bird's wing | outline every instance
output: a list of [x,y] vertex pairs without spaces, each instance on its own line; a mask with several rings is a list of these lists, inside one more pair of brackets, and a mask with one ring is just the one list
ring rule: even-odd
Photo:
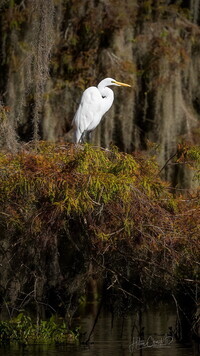
[[73,124],[76,128],[78,130],[82,133],[85,131],[93,130],[98,124],[101,118],[100,116],[101,110],[101,105],[102,99],[101,95],[99,91],[96,87],[89,87],[89,88],[85,90],[83,94],[77,111],[75,115],[73,120]]

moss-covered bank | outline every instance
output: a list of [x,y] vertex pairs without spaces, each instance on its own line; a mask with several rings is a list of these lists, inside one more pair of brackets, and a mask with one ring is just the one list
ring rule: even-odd
[[[197,304],[198,300],[200,247],[199,241],[200,205],[197,191],[175,197],[168,184],[159,178],[159,171],[154,159],[136,154],[132,155],[118,152],[116,148],[106,150],[88,145],[76,147],[72,145],[58,145],[41,142],[33,147],[29,144],[22,147],[17,154],[0,153],[0,224],[1,228],[0,269],[0,300],[3,315],[12,317],[17,313],[27,308],[43,318],[56,312],[65,317],[69,323],[80,302],[80,297],[85,295],[88,283],[95,280],[99,286],[99,292],[107,302],[111,301],[113,311],[128,311],[137,303],[142,306],[150,295],[164,296],[171,295],[178,301],[178,295],[187,296]],[[182,147],[177,150],[176,163],[190,162],[193,158],[198,169],[199,149]]]

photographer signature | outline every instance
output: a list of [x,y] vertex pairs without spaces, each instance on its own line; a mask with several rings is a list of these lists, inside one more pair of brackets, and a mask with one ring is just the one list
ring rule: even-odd
[[134,351],[132,350],[138,350],[146,348],[156,348],[167,347],[172,344],[173,340],[173,337],[171,336],[165,335],[165,336],[159,339],[155,339],[153,336],[149,336],[146,340],[142,339],[139,337],[134,337],[131,345],[129,345],[129,351],[132,352]]

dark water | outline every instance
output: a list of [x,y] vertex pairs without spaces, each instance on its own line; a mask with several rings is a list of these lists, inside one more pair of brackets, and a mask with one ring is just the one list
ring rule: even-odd
[[[176,322],[176,311],[167,304],[152,308],[141,314],[136,313],[125,318],[125,319],[118,317],[113,321],[110,314],[102,312],[97,323],[89,346],[76,344],[78,345],[57,346],[53,345],[34,345],[23,348],[16,345],[11,347],[0,348],[0,355],[13,356],[29,355],[31,356],[36,355],[48,356],[59,355],[64,356],[68,355],[83,356],[122,356],[126,355],[143,356],[193,356],[200,355],[197,350],[197,346],[189,344],[185,345],[178,343],[173,336],[169,336],[169,327],[175,330]],[[81,324],[81,331],[86,333],[83,338],[87,339],[88,333],[91,331],[97,311],[97,306],[92,305],[90,309],[86,311],[86,315],[81,318],[81,320],[77,320],[77,324]],[[142,329],[142,334],[140,335]]]

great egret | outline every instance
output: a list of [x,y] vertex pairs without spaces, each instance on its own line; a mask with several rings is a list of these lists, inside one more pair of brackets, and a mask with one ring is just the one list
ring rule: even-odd
[[84,91],[77,111],[73,119],[72,124],[74,128],[75,138],[76,143],[83,141],[85,134],[92,131],[97,127],[101,120],[104,114],[109,110],[112,105],[114,98],[114,94],[112,90],[107,87],[113,85],[117,86],[121,86],[132,87],[128,84],[122,83],[115,80],[111,78],[106,78],[99,83],[97,87],[93,86],[88,88]]

